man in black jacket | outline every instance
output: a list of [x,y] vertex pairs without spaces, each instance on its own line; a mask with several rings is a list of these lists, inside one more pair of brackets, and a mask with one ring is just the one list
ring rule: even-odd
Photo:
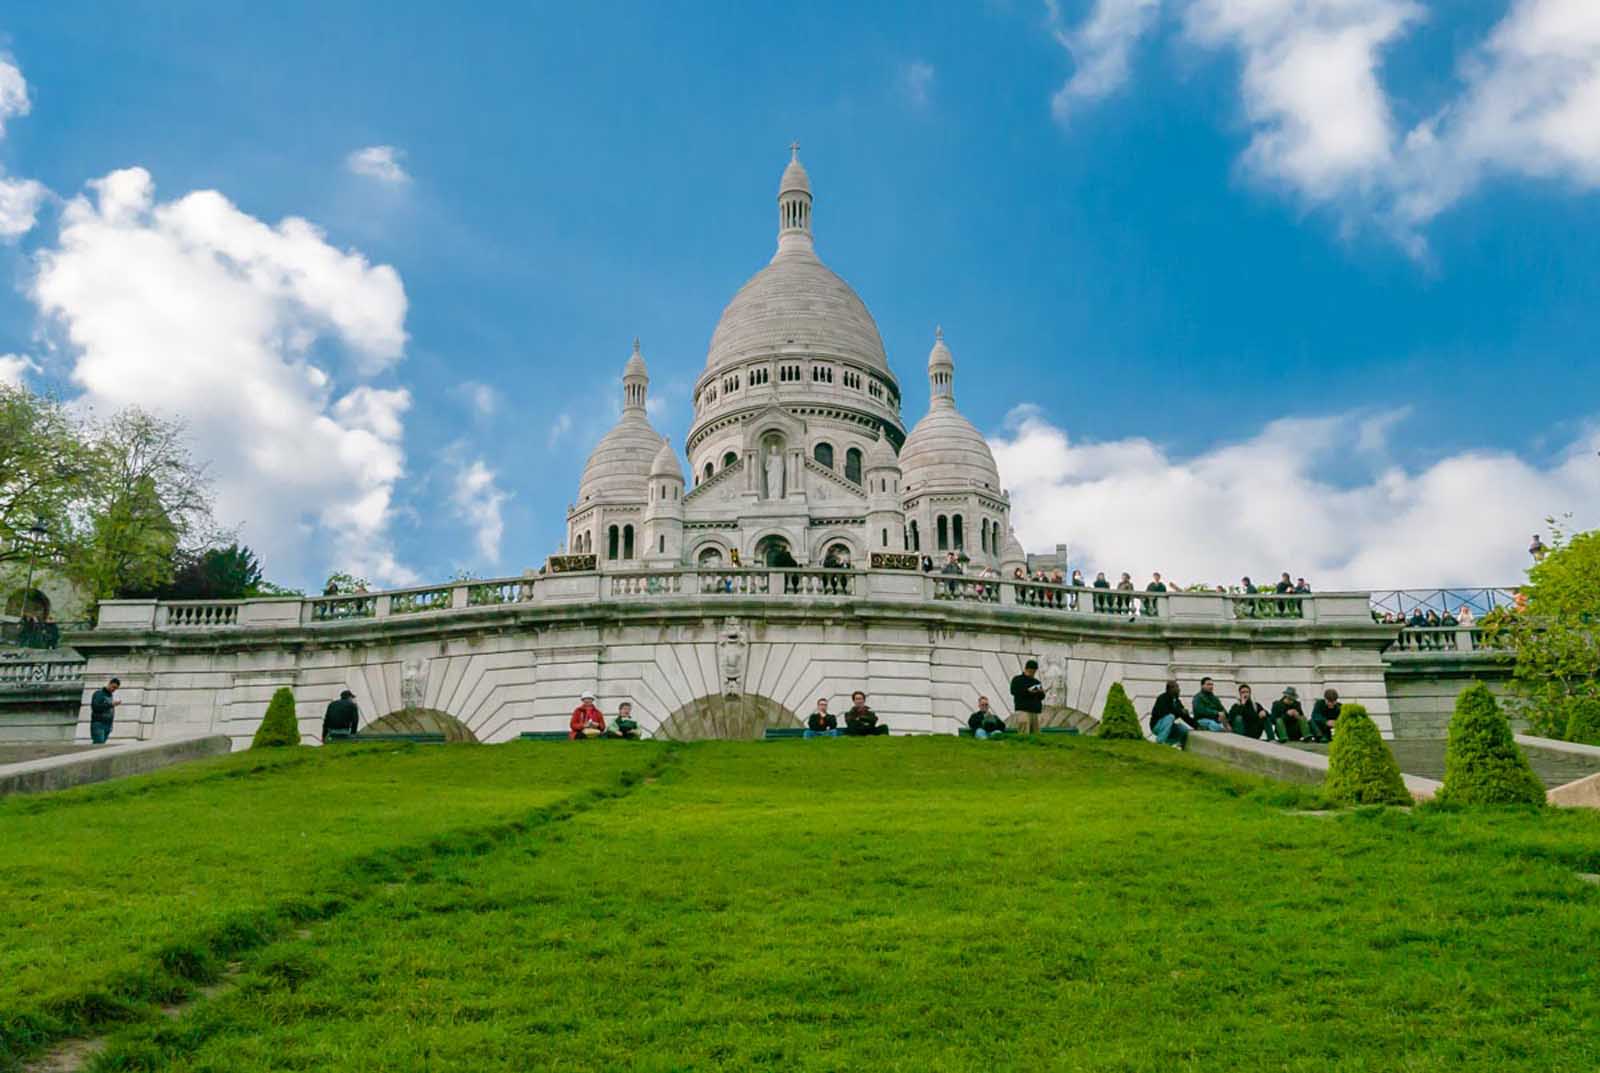
[[1314,702],[1310,720],[1315,741],[1327,743],[1332,741],[1334,726],[1342,707],[1337,690],[1328,688],[1322,698]]
[[1310,740],[1313,735],[1296,690],[1292,685],[1284,688],[1281,698],[1273,703],[1271,710],[1271,718],[1274,725],[1291,741]]
[[1269,741],[1275,740],[1282,741],[1287,739],[1281,724],[1272,719],[1265,708],[1253,699],[1251,686],[1241,683],[1238,688],[1238,702],[1230,707],[1228,714],[1229,722],[1234,733],[1254,739],[1264,737]]
[[977,709],[969,716],[968,725],[976,739],[999,738],[1005,733],[1006,726],[1003,718],[991,708],[988,696],[979,696]]
[[359,709],[354,700],[354,692],[344,689],[337,700],[330,702],[325,711],[322,733],[322,738],[325,743],[331,732],[338,731],[355,735],[359,724]]
[[1186,744],[1190,730],[1196,729],[1196,722],[1182,703],[1179,683],[1175,680],[1169,680],[1162,695],[1157,698],[1149,718],[1149,724],[1157,743],[1174,745],[1181,748]]
[[1038,663],[1036,659],[1028,659],[1025,664],[1022,672],[1011,680],[1010,687],[1013,711],[1027,716],[1028,733],[1037,733],[1045,689],[1037,677]]
[[851,736],[877,736],[886,735],[890,732],[887,726],[879,724],[877,715],[866,703],[866,697],[863,691],[855,691],[852,695],[852,706],[845,714],[845,734]]
[[816,710],[808,717],[807,724],[803,736],[808,739],[818,737],[838,737],[840,733],[836,717],[828,711],[828,701],[824,698],[819,698],[816,703]]
[[113,726],[115,707],[120,703],[114,699],[114,694],[120,686],[120,680],[114,677],[92,695],[90,704],[91,714],[90,724],[91,740],[93,744],[102,744],[106,742]]

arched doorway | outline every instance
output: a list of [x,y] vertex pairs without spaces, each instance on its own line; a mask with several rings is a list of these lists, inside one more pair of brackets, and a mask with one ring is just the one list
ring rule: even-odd
[[754,550],[754,562],[763,565],[771,565],[772,557],[780,552],[792,552],[789,541],[785,537],[778,535],[769,535],[760,539],[756,544]]
[[443,734],[447,743],[469,742],[476,743],[478,738],[464,723],[445,712],[433,709],[418,708],[398,710],[359,728],[361,733]]
[[29,590],[17,589],[8,596],[5,606],[5,615],[12,617],[28,616],[40,621],[49,620],[51,607],[49,599],[37,588]]
[[734,697],[714,696],[700,698],[681,707],[659,725],[653,736],[676,741],[711,740],[744,740],[761,739],[768,728],[803,726],[802,720],[780,704],[765,697],[754,695],[745,695]]

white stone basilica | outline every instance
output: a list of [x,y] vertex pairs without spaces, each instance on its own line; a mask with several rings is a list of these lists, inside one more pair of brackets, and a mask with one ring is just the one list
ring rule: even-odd
[[1009,534],[1009,502],[986,440],[954,406],[954,359],[939,330],[928,358],[931,408],[907,436],[900,417],[900,391],[873,318],[854,290],[819,259],[813,245],[811,185],[796,151],[778,186],[778,247],[770,262],[741,287],[722,313],[694,392],[694,417],[685,445],[691,476],[687,483],[676,454],[647,418],[648,372],[637,341],[623,372],[623,415],[588,458],[568,520],[566,545],[572,554],[593,554],[601,571],[684,565],[767,565],[782,548],[801,565],[821,563],[829,552],[862,567],[873,553],[963,554],[975,568],[1022,565],[1022,549]]

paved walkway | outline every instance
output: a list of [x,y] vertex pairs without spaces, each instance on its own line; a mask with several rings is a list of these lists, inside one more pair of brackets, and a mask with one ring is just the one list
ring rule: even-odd
[[78,745],[68,742],[40,742],[21,744],[0,744],[0,765],[25,762],[95,748],[91,745]]

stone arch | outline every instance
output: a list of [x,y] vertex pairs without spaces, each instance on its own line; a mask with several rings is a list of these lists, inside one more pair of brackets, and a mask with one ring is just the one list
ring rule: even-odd
[[443,734],[447,743],[475,743],[479,740],[472,730],[454,716],[436,709],[417,708],[398,710],[360,727],[360,733],[398,733],[411,734],[434,733]]
[[757,531],[751,543],[748,561],[752,566],[767,566],[766,551],[776,543],[781,543],[792,555],[804,548],[794,540],[791,533],[781,528],[770,528]]
[[862,541],[856,533],[843,529],[829,529],[815,539],[810,550],[810,562],[821,564],[828,548],[838,544],[844,544],[849,550],[849,558],[852,565],[865,563],[866,553]]
[[[721,566],[727,564],[731,558],[729,545],[720,539],[713,537],[704,538],[694,546],[689,557],[689,561],[697,565]],[[717,557],[715,562],[709,563],[702,563],[708,552],[715,552]]]
[[50,618],[51,602],[43,592],[36,588],[25,590],[19,587],[7,597],[4,609],[6,615],[12,617],[30,616],[39,621],[46,621]]
[[699,698],[679,708],[659,724],[652,736],[678,741],[723,739],[728,740],[759,740],[768,728],[803,726],[803,722],[796,714],[777,702],[761,695],[748,694],[731,697],[713,696]]

